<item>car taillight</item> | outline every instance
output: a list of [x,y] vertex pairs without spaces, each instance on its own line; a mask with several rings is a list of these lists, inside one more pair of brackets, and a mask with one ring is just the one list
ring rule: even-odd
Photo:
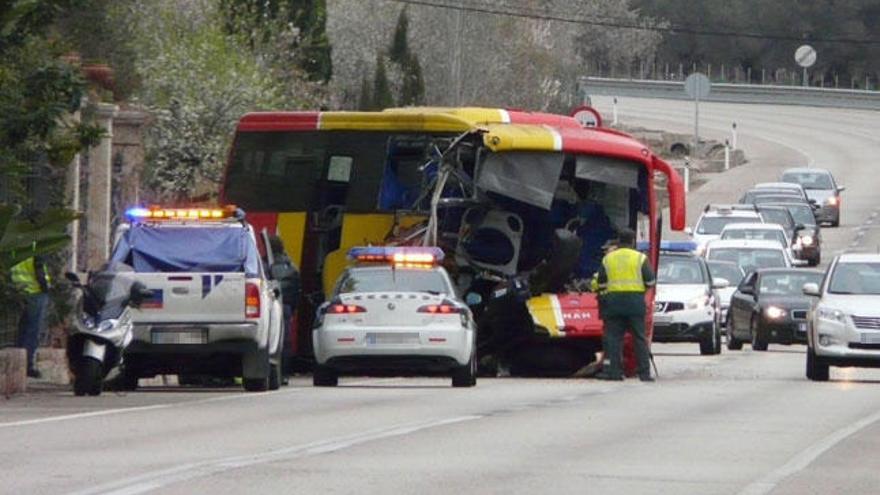
[[261,313],[261,302],[259,286],[256,283],[248,282],[245,287],[245,316],[248,318],[259,318]]
[[335,304],[330,304],[326,310],[326,314],[345,314],[364,313],[366,312],[366,308],[357,305]]
[[442,304],[435,304],[422,306],[418,308],[417,312],[421,313],[438,314],[462,314],[466,311],[462,308],[454,305],[444,303]]

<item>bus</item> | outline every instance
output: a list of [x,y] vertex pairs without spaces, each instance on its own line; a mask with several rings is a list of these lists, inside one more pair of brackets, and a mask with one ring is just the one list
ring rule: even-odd
[[[603,254],[603,245],[620,227],[632,228],[648,245],[651,262],[657,264],[662,223],[656,187],[665,181],[671,230],[685,228],[685,198],[681,179],[672,167],[632,137],[612,129],[584,127],[572,117],[544,113],[482,108],[406,108],[372,112],[261,112],[245,114],[238,123],[221,187],[221,202],[241,206],[256,229],[277,236],[300,271],[302,294],[290,332],[290,352],[306,364],[311,354],[310,330],[313,318],[347,263],[346,254],[351,247],[366,245],[434,245],[447,251],[447,268],[477,314],[483,357],[503,354],[514,370],[567,374],[593,360],[601,347],[602,326],[596,296],[586,290]],[[494,289],[518,277],[528,285],[525,309],[515,320],[493,318],[487,308]],[[625,343],[626,372],[634,373],[631,343]],[[653,290],[646,295],[647,319],[652,318]],[[657,173],[666,180],[654,181]]]

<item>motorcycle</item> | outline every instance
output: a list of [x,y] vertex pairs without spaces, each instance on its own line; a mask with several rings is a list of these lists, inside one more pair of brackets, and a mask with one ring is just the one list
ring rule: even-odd
[[[117,262],[100,271],[90,273],[86,284],[82,284],[76,273],[67,273],[66,278],[78,292],[72,326],[67,343],[67,354],[69,367],[74,376],[73,387],[75,396],[91,395],[96,396],[102,392],[105,377],[114,369],[122,365],[124,351],[133,338],[132,308],[138,308],[143,301],[151,297],[152,293],[142,283],[133,281],[130,275],[133,271],[130,267]],[[134,389],[137,384],[124,383],[129,388]]]

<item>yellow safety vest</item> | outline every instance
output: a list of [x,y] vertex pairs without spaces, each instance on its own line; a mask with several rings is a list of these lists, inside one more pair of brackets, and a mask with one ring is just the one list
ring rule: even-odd
[[[39,294],[43,292],[42,288],[39,283],[36,273],[35,259],[31,257],[13,266],[10,271],[13,284],[20,290],[29,295]],[[49,275],[46,273],[47,284],[49,281]]]
[[632,249],[626,248],[619,248],[605,256],[602,261],[607,277],[607,292],[645,292],[646,288],[642,275],[642,267],[646,259],[644,254]]

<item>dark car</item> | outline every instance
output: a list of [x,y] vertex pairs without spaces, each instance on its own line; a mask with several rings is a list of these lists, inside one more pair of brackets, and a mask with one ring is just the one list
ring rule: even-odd
[[729,312],[728,337],[728,350],[740,350],[744,342],[751,342],[753,350],[762,351],[766,350],[769,343],[776,343],[789,345],[793,343],[806,343],[808,324],[808,316],[812,301],[810,297],[803,294],[803,286],[807,283],[820,283],[823,276],[822,271],[787,268],[781,269],[760,269],[749,274],[744,278],[732,296]]
[[821,261],[821,251],[822,241],[821,230],[816,219],[813,208],[808,204],[801,201],[780,201],[782,202],[768,203],[777,206],[782,206],[788,209],[797,224],[797,230],[792,250],[796,258],[806,260],[810,266],[817,266]]
[[756,198],[769,196],[778,197],[786,197],[791,196],[800,200],[807,201],[807,198],[803,197],[793,190],[761,188],[763,189],[752,189],[745,192],[738,202],[746,204],[761,203]]
[[819,205],[816,215],[818,222],[827,223],[835,227],[839,225],[840,219],[840,194],[845,188],[837,184],[833,176],[828,170],[815,168],[792,168],[784,171],[780,181],[800,184],[804,189],[808,197]]

